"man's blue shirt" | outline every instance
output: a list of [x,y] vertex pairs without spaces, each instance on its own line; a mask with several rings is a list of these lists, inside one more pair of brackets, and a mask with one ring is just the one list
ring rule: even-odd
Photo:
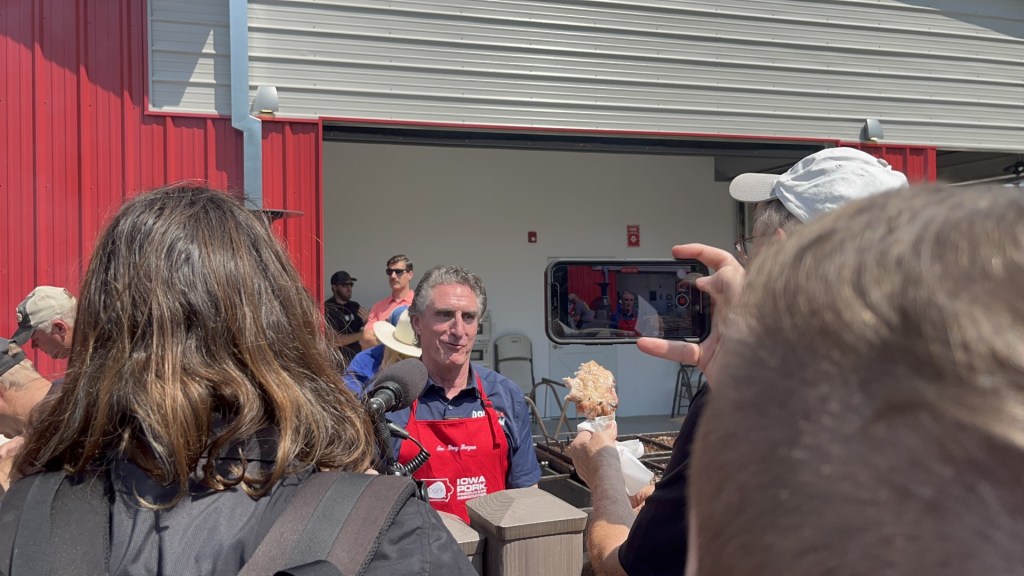
[[[535,485],[539,480],[541,472],[533,445],[530,414],[522,391],[516,383],[493,371],[478,365],[471,365],[468,386],[449,401],[446,396],[443,388],[429,381],[420,398],[415,418],[419,421],[483,417],[483,405],[477,389],[476,374],[480,377],[485,392],[498,414],[499,420],[509,445],[510,460],[507,481],[507,488],[520,488]],[[408,424],[410,408],[387,414],[387,419],[404,428]],[[402,440],[393,438],[393,449],[397,457]]]
[[358,353],[349,364],[343,377],[344,384],[359,396],[363,398],[366,386],[372,378],[378,372],[383,359],[385,345],[380,344]]

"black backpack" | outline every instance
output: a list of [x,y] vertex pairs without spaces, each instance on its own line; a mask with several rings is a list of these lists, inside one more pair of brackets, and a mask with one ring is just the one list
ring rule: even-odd
[[[354,576],[365,573],[382,538],[400,510],[416,492],[415,484],[408,478],[332,471],[313,474],[301,485],[240,572],[240,576]],[[75,483],[59,471],[28,476],[14,485],[14,490],[27,490],[27,495],[4,503],[0,524],[0,573],[22,575],[106,574],[109,545],[109,508],[106,483],[101,478]],[[30,513],[22,515],[22,510],[48,510],[50,514]]]

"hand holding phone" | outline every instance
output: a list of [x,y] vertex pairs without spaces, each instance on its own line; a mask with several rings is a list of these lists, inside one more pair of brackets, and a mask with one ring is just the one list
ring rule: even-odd
[[646,354],[685,364],[697,366],[707,378],[709,383],[714,383],[721,357],[718,353],[720,340],[737,328],[729,325],[735,320],[733,316],[741,294],[745,277],[745,270],[729,252],[702,244],[687,244],[674,246],[671,255],[680,260],[695,259],[714,269],[715,273],[700,282],[703,293],[709,296],[715,308],[710,331],[706,338],[699,343],[672,341],[656,338],[641,338],[637,343],[638,348]]

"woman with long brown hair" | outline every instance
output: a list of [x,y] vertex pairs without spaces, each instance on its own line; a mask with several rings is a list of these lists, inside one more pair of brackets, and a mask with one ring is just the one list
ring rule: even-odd
[[[300,484],[318,470],[333,469],[367,471],[375,454],[370,421],[355,396],[343,387],[332,363],[319,312],[265,221],[228,195],[199,186],[178,185],[139,196],[122,207],[98,242],[81,288],[73,349],[63,390],[30,431],[16,467],[25,476],[41,471],[62,471],[73,480],[97,478],[107,482],[110,504],[109,574],[237,574]],[[375,557],[368,573],[457,573],[468,564],[439,520],[425,504],[411,499],[402,509],[380,548],[398,552],[391,558]],[[443,562],[423,556],[431,548],[441,551]]]

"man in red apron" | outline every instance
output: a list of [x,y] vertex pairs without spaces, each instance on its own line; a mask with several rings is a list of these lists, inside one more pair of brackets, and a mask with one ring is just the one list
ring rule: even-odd
[[[430,452],[430,458],[413,476],[424,482],[430,503],[438,510],[452,513],[469,522],[465,504],[468,500],[504,489],[535,486],[541,474],[533,447],[529,413],[521,390],[516,383],[484,367],[470,364],[470,356],[478,329],[478,322],[486,307],[486,293],[479,277],[460,267],[440,266],[427,271],[418,285],[409,311],[429,376],[428,386],[410,408],[389,414],[388,419],[403,427]],[[395,449],[399,462],[406,463],[419,452],[414,443],[397,440]]]
[[636,327],[638,319],[636,307],[636,294],[626,289],[622,294],[618,308],[610,317],[612,327],[632,334],[637,336]]

